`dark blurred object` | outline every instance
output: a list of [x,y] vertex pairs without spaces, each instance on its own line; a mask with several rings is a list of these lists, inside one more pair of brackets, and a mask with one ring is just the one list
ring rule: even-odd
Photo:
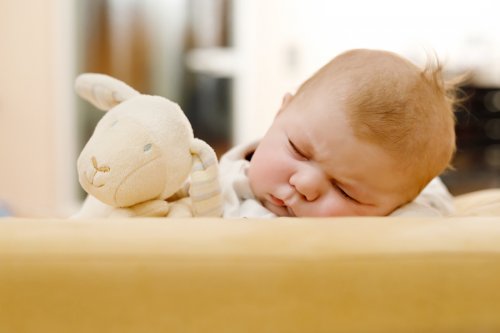
[[232,109],[231,105],[232,97],[232,78],[221,78],[213,77],[199,73],[189,73],[186,77],[186,82],[184,104],[187,106],[183,109],[190,120],[197,137],[204,138],[214,149],[219,157],[230,148],[231,139]]
[[[186,69],[183,90],[183,98],[184,110],[191,122],[196,135],[205,140],[213,147],[219,157],[230,148],[232,128],[232,95],[233,77],[213,73],[209,74],[191,69]],[[193,50],[204,50],[228,48],[232,46],[230,25],[231,21],[231,0],[190,0],[187,12],[187,23],[185,46],[186,54]]]
[[462,87],[462,97],[466,99],[456,112],[457,122],[456,128],[457,140],[457,151],[453,163],[455,170],[449,170],[442,177],[452,194],[456,195],[482,189],[500,187],[500,88],[480,88],[472,86]]

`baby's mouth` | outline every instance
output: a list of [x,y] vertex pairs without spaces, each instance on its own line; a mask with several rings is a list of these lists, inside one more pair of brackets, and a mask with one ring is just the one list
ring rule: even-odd
[[275,206],[280,207],[285,210],[288,214],[288,216],[295,217],[296,215],[291,207],[287,206],[284,200],[278,198],[273,195],[270,194],[270,200],[271,204]]
[[285,206],[285,202],[282,200],[276,197],[271,194],[270,197],[272,203],[277,206]]

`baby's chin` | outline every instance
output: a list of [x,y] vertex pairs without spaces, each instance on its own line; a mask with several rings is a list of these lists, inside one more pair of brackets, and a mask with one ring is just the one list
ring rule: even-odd
[[294,210],[287,206],[276,205],[269,201],[263,200],[262,202],[264,207],[279,217],[308,217],[312,218],[317,217],[344,217],[367,216],[385,216],[389,215],[392,210],[389,212],[365,212],[361,211],[354,213],[333,213],[330,211],[321,211],[319,208],[313,211],[305,212],[301,210]]

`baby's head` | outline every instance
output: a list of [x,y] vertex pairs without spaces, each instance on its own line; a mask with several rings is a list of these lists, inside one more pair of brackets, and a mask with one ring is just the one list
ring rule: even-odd
[[250,184],[255,195],[268,209],[281,216],[387,215],[400,206],[414,199],[425,185],[448,166],[455,148],[453,100],[441,77],[441,67],[429,65],[424,71],[397,55],[386,51],[368,50],[353,50],[342,54],[332,60],[302,85],[294,96],[286,94],[281,108],[269,130],[260,143],[251,160],[249,171]]

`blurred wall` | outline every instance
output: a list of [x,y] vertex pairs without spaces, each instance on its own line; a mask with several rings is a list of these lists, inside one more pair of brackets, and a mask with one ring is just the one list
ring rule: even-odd
[[62,119],[58,117],[64,99],[59,98],[67,93],[58,91],[61,81],[60,69],[62,65],[58,56],[61,46],[56,42],[58,38],[58,26],[61,1],[53,0],[38,1],[22,0],[5,0],[0,2],[0,127],[0,200],[7,204],[13,213],[24,216],[54,216],[62,213],[60,209],[61,198],[63,194],[61,183],[67,175],[68,171],[62,168],[60,149],[64,149],[67,157],[70,150],[61,147],[66,139],[62,135],[67,132],[61,129]]

